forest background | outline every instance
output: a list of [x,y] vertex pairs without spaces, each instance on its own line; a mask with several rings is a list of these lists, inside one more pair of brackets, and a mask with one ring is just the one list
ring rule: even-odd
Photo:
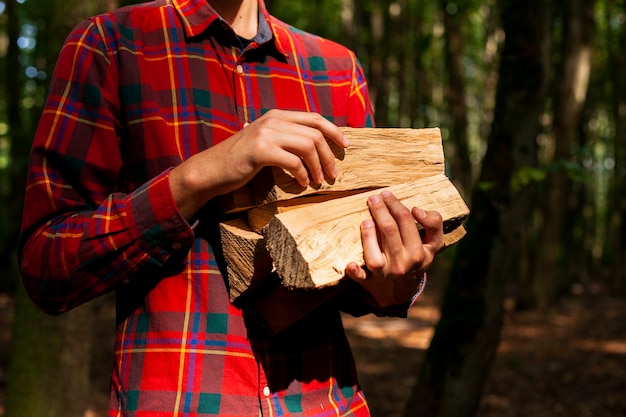
[[[486,394],[494,396],[494,366],[502,359],[510,317],[534,317],[557,345],[563,341],[550,325],[575,298],[578,318],[586,318],[586,349],[581,361],[568,365],[569,379],[584,374],[576,369],[591,365],[586,361],[603,355],[613,369],[626,369],[626,328],[622,325],[609,326],[599,339],[592,339],[593,329],[626,318],[626,59],[626,0],[465,0],[461,2],[405,0],[265,0],[271,13],[296,26],[337,41],[355,50],[365,69],[379,127],[438,127],[442,130],[448,174],[471,207],[465,239],[439,256],[431,272],[440,291],[431,304],[436,312],[424,347],[405,350],[396,360],[395,370],[403,368],[407,378],[377,378],[391,385],[377,390],[400,392],[393,400],[393,411],[373,402],[374,417],[428,417],[485,415]],[[139,1],[93,0],[0,0],[0,348],[0,416],[98,416],[94,398],[106,397],[112,317],[112,300],[106,297],[60,317],[47,317],[35,309],[22,293],[15,258],[25,173],[31,140],[47,91],[47,85],[63,40],[73,26],[87,16]],[[626,414],[624,372],[612,375],[609,385],[595,391],[585,379],[573,394],[597,405],[566,410],[540,401],[534,416],[617,416]],[[527,364],[524,357],[517,357],[513,372],[499,393],[522,391]],[[505,400],[496,416],[517,416],[515,406]],[[535,364],[538,382],[547,379],[551,364]],[[353,336],[363,352],[376,344],[377,340]],[[557,347],[563,357],[581,347],[566,343]],[[397,326],[396,322],[378,321],[380,328]],[[559,382],[572,389],[565,377]],[[535,397],[523,392],[528,401]]]

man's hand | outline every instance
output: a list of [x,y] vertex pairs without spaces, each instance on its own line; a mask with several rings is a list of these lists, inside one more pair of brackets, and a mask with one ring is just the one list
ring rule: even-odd
[[321,184],[325,176],[333,180],[337,175],[335,157],[328,143],[327,138],[345,149],[349,144],[338,127],[317,113],[275,110],[271,110],[261,117],[225,141],[193,156],[172,170],[169,178],[173,196],[183,216],[189,219],[208,201],[213,197],[233,191],[250,181],[263,167],[270,166],[279,167],[291,173],[300,185]]
[[[367,201],[373,220],[365,220],[360,227],[364,254],[365,268],[353,262],[346,266],[346,275],[360,283],[371,295],[381,308],[408,302],[416,292],[424,272],[432,262],[434,257],[444,246],[442,215],[435,211],[426,212],[418,208],[408,209],[391,193],[385,191],[378,195],[371,196]],[[424,237],[420,237],[416,221],[424,227]]]

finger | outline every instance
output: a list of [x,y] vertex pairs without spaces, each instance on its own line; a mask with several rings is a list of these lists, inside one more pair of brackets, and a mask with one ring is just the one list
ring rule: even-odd
[[[306,126],[315,130],[312,137],[309,138],[314,141],[321,169],[329,178],[334,179],[338,175],[335,156],[327,141],[328,140],[343,148],[349,147],[349,142],[340,129],[333,123],[319,114],[311,112],[289,111],[282,111],[276,110],[287,120],[302,126]],[[307,158],[304,158],[307,165],[312,174],[312,179],[318,184],[322,182],[324,178],[318,170],[315,159],[307,161]]]
[[285,119],[276,122],[275,128],[281,131],[280,140],[280,146],[300,157],[308,170],[309,176],[314,183],[321,184],[325,175],[333,180],[338,174],[335,156],[327,140],[327,136],[338,142],[337,133],[342,137],[341,131],[333,124],[322,117],[313,113],[288,112]]
[[439,212],[435,211],[425,211],[414,206],[412,213],[416,221],[424,227],[424,236],[422,240],[423,244],[433,255],[443,249],[444,245],[443,220]]
[[395,220],[399,231],[403,246],[409,251],[412,252],[420,249],[422,244],[421,240],[414,216],[413,216],[411,211],[389,191],[383,191],[381,195],[388,208],[390,213]]
[[255,150],[251,153],[261,166],[276,166],[289,172],[301,186],[307,186],[311,181],[319,183],[323,175],[315,141],[320,140],[324,141],[320,132],[312,128],[277,118],[265,118],[256,122],[253,129],[249,130],[247,136],[253,138],[251,143]]
[[380,271],[386,266],[386,258],[381,249],[376,226],[372,220],[366,220],[362,222],[360,229],[363,251],[363,255],[365,264],[369,270],[373,272]]
[[396,219],[391,214],[387,205],[383,199],[383,196],[377,194],[368,197],[368,206],[380,238],[380,244],[382,251],[390,257],[394,257],[399,253],[403,251],[403,245]]
[[336,144],[344,148],[348,147],[349,143],[347,139],[336,125],[325,118],[318,113],[297,111],[277,110],[272,110],[266,114],[271,116],[275,115],[291,122],[310,127],[320,131],[324,137],[329,139]]
[[346,267],[346,271],[345,272],[348,277],[352,279],[357,281],[362,280],[366,280],[367,278],[367,273],[365,269],[354,262],[350,262]]
[[301,186],[305,187],[310,184],[311,180],[309,172],[302,159],[294,153],[290,151],[286,151],[281,149],[277,149],[277,158],[274,164],[280,168],[288,171]]

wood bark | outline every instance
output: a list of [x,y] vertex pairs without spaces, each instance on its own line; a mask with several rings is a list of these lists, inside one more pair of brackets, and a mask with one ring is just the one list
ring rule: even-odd
[[227,265],[227,273],[229,285],[229,293],[231,302],[235,302],[249,290],[259,286],[265,277],[272,272],[272,261],[265,247],[265,242],[263,236],[251,230],[246,220],[242,218],[237,218],[220,223],[220,229],[223,252]]

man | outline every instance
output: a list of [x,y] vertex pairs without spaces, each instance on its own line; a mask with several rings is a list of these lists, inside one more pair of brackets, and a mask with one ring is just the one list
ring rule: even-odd
[[[438,213],[406,208],[391,194],[383,193],[367,200],[373,219],[362,224],[365,265],[349,264],[345,274],[361,285],[355,285],[276,336],[267,331],[252,309],[231,305],[223,275],[214,198],[246,184],[263,166],[277,166],[288,170],[300,184],[318,183],[337,174],[328,139],[343,147],[348,146],[337,125],[372,126],[372,114],[363,73],[353,53],[334,43],[297,30],[270,16],[261,0],[158,0],[88,19],[75,27],[62,48],[32,149],[19,253],[24,284],[35,303],[50,314],[58,314],[105,293],[115,290],[118,320],[109,416],[283,416],[369,415],[339,315],[340,308],[357,314],[404,315],[423,287],[423,273],[443,244],[442,222]],[[422,223],[426,232],[422,241],[414,221]]]

